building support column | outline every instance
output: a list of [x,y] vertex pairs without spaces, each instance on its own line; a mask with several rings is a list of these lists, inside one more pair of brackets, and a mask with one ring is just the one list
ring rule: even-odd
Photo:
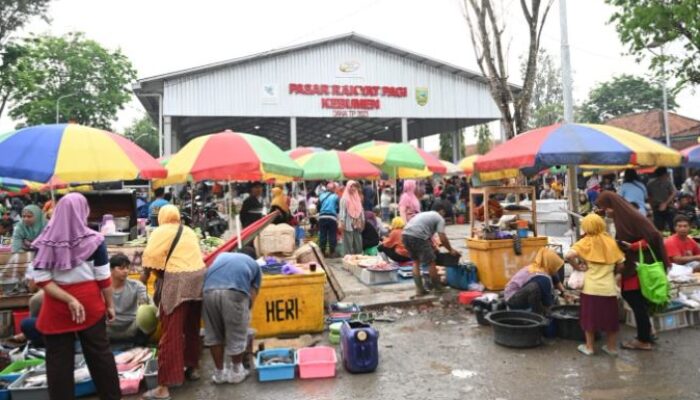
[[295,149],[297,146],[297,130],[296,117],[291,117],[290,120],[290,149]]
[[407,118],[402,118],[401,121],[401,139],[402,143],[408,143],[409,139],[408,132],[408,123]]
[[459,160],[460,153],[459,149],[460,143],[459,137],[460,131],[456,131],[451,133],[452,149],[452,162],[456,164]]
[[423,138],[418,138],[417,140],[417,144],[418,148],[423,149],[424,149],[424,143]]
[[173,132],[172,129],[172,117],[168,116],[163,116],[163,133],[164,145],[163,150],[164,156],[169,156],[173,154],[172,139]]

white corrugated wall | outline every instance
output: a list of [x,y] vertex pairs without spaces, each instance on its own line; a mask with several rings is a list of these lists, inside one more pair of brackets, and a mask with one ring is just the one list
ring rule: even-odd
[[[369,117],[401,118],[473,118],[494,119],[500,116],[485,84],[423,64],[352,41],[348,40],[325,44],[267,58],[263,58],[221,69],[166,81],[164,87],[164,114],[174,116],[270,116],[327,117],[332,116],[332,110],[321,108],[321,96],[288,95],[289,83],[396,86],[408,87],[408,98],[381,97],[381,109],[369,111]],[[339,65],[347,61],[358,61],[360,66],[355,76],[345,77],[339,70]],[[424,106],[417,105],[415,90],[420,87],[428,88],[428,103]],[[265,84],[275,86],[278,93],[276,101],[262,95]]]

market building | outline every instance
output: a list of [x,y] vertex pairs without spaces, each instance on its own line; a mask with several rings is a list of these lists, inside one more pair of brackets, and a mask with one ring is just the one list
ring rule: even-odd
[[453,133],[455,145],[462,129],[498,119],[501,115],[490,94],[486,78],[477,73],[380,42],[355,33],[342,35],[235,59],[141,79],[134,84],[133,90],[153,120],[158,122],[162,135],[162,154],[169,155],[195,136],[227,130],[264,135],[283,149],[301,146],[317,146],[327,148],[346,148],[367,140],[409,141],[440,133]]

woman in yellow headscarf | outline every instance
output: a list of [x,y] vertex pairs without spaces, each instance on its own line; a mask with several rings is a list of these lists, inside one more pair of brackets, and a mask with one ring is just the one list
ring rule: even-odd
[[142,263],[147,270],[153,271],[159,276],[154,297],[160,310],[159,315],[163,332],[159,342],[158,379],[158,386],[145,394],[143,398],[170,398],[169,387],[181,385],[186,378],[190,380],[198,379],[198,367],[201,350],[199,332],[202,308],[202,293],[205,270],[198,237],[194,231],[181,223],[179,210],[174,205],[166,205],[160,208],[158,215],[159,226],[151,234],[143,254]]
[[277,186],[271,189],[272,198],[270,212],[278,211],[281,214],[272,222],[276,224],[283,223],[288,223],[290,219],[289,199],[284,193],[282,187]]
[[564,260],[559,257],[555,252],[547,248],[541,248],[537,253],[532,263],[518,271],[510,280],[507,284],[504,291],[505,300],[510,308],[515,309],[530,309],[534,312],[540,314],[544,314],[548,308],[554,304],[554,289],[555,287],[563,293],[564,288],[558,277],[558,271],[564,264]]
[[378,250],[386,254],[388,258],[399,263],[410,262],[411,260],[408,253],[403,244],[402,239],[402,235],[405,224],[404,220],[400,217],[394,217],[391,222],[391,230],[389,234],[379,246]]
[[611,356],[617,356],[617,334],[619,330],[617,291],[615,276],[616,269],[622,270],[624,261],[624,255],[613,238],[606,231],[605,221],[596,214],[590,214],[581,220],[581,226],[586,236],[572,246],[571,250],[566,254],[566,259],[576,270],[585,272],[584,284],[581,297],[580,323],[586,337],[586,343],[579,346],[577,350],[586,355],[594,355],[594,333],[600,330],[607,333],[607,345],[602,346],[602,351]]

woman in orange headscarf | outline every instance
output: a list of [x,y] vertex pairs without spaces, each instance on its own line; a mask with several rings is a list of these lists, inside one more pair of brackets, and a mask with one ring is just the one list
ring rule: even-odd
[[617,356],[617,334],[619,330],[617,291],[615,276],[616,269],[620,271],[623,269],[624,255],[613,238],[606,231],[605,221],[596,214],[590,214],[582,219],[581,226],[586,236],[573,245],[565,257],[574,269],[585,272],[584,283],[581,296],[580,323],[586,337],[586,343],[579,346],[577,350],[586,355],[593,355],[595,332],[600,330],[607,333],[607,345],[602,346],[602,351],[612,356]]
[[530,265],[524,267],[513,276],[507,284],[504,291],[504,295],[508,306],[514,309],[525,309],[529,308],[534,312],[540,314],[544,314],[547,308],[554,304],[554,287],[563,292],[564,288],[558,277],[558,272],[565,262],[553,251],[547,248],[541,248]]
[[352,180],[347,182],[344,192],[340,201],[338,219],[338,224],[340,229],[343,233],[343,240],[344,254],[362,254],[363,250],[362,243],[362,233],[365,223],[364,212],[360,195],[360,187],[357,182]]
[[167,205],[160,208],[158,215],[159,226],[151,234],[143,254],[143,264],[146,269],[155,271],[159,278],[154,299],[159,307],[159,314],[163,332],[159,342],[158,379],[158,387],[144,394],[143,399],[161,399],[170,398],[169,387],[181,385],[185,379],[194,380],[199,378],[198,367],[201,348],[199,334],[202,306],[202,292],[205,267],[199,244],[199,240],[195,232],[181,223],[179,210],[174,205]]

